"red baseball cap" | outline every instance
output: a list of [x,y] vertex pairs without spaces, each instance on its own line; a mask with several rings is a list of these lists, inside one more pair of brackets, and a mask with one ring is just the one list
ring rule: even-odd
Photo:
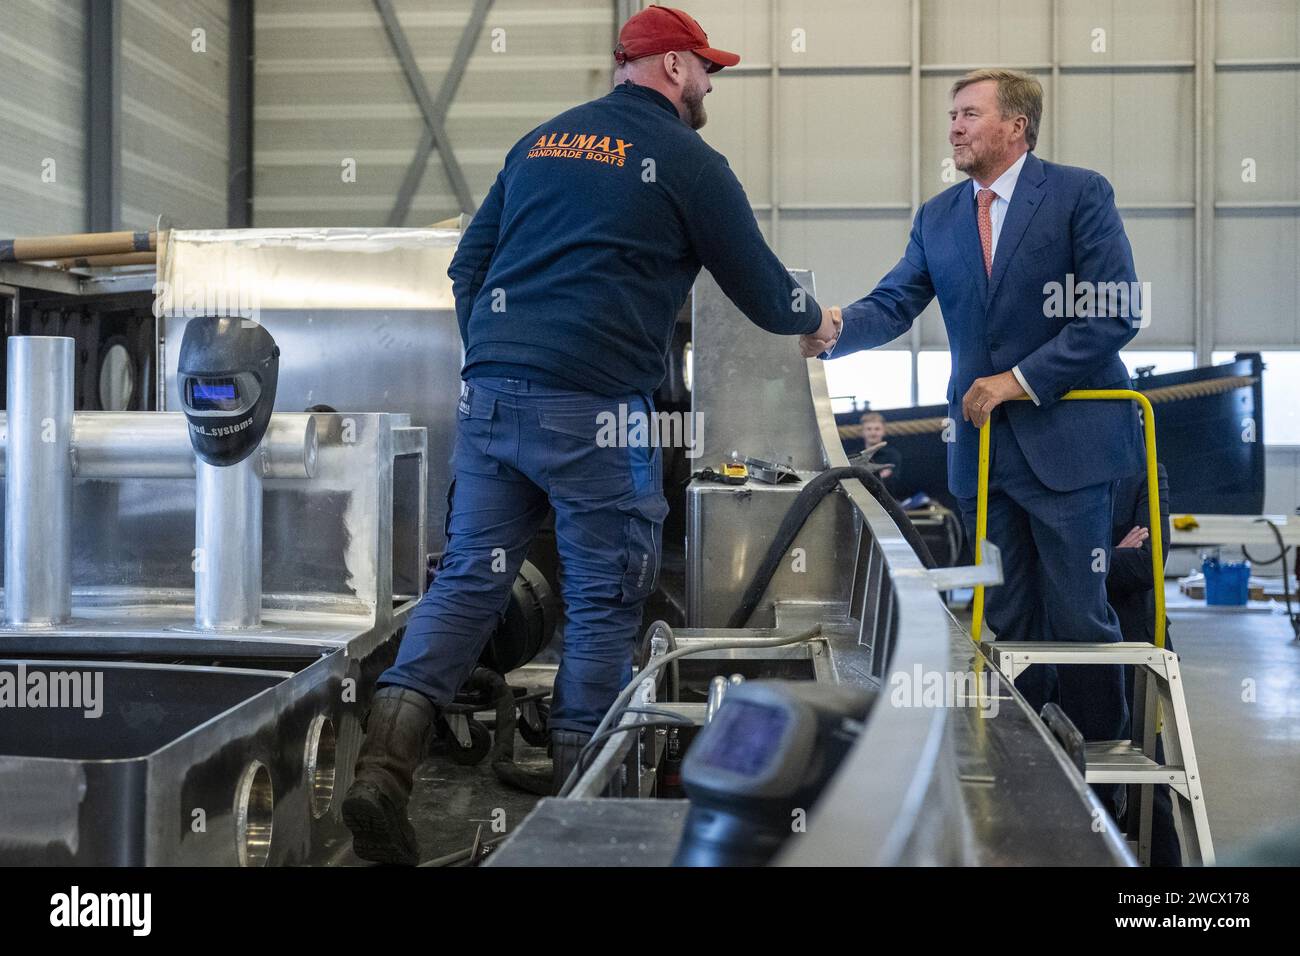
[[726,67],[738,65],[740,59],[739,55],[710,47],[707,35],[697,21],[683,11],[658,5],[652,5],[629,18],[620,31],[614,55],[618,64],[652,55],[687,49],[710,61],[709,74]]

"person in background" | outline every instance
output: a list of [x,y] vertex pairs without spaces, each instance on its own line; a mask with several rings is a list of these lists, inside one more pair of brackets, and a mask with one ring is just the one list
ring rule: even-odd
[[[885,439],[887,428],[884,417],[878,412],[867,412],[860,419],[866,452],[871,463],[883,466],[877,474],[891,496],[898,500],[901,487],[902,454],[899,450],[889,445]],[[881,446],[872,452],[873,446]]]
[[[1113,550],[1106,582],[1108,600],[1118,615],[1124,642],[1154,643],[1155,617],[1154,584],[1149,526],[1149,500],[1146,471],[1115,482],[1112,538]],[[1181,866],[1181,850],[1173,819],[1172,800],[1168,786],[1156,786],[1154,793],[1152,827],[1151,866]],[[1163,464],[1158,464],[1159,505],[1162,530],[1162,559],[1167,560],[1170,536],[1167,470]],[[1128,710],[1133,714],[1135,675],[1133,666],[1124,666]],[[1156,760],[1164,762],[1163,744],[1157,739]],[[1166,648],[1173,651],[1166,617]],[[1130,796],[1127,810],[1137,813],[1136,801]]]

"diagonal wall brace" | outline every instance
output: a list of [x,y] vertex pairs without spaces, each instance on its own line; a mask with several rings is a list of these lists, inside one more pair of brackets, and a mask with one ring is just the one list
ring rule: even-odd
[[390,0],[373,0],[395,53],[424,120],[425,129],[415,155],[409,165],[387,224],[398,227],[404,222],[433,150],[437,149],[462,212],[473,214],[476,207],[468,185],[445,130],[445,118],[494,0],[476,0],[436,100],[431,97],[411,47]]

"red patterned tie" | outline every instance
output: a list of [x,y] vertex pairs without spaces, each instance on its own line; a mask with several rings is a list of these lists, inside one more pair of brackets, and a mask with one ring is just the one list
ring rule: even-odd
[[978,227],[983,253],[986,275],[991,276],[991,271],[993,255],[993,237],[990,207],[996,196],[993,190],[984,188],[977,191],[978,211]]

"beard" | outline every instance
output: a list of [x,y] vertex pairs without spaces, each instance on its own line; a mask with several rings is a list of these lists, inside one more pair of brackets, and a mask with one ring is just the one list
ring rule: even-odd
[[694,130],[700,130],[707,122],[707,113],[703,104],[704,94],[703,87],[693,86],[684,90],[682,96],[682,101],[686,111],[685,121]]
[[954,148],[954,164],[958,170],[969,175],[979,172],[984,165],[983,158],[977,154],[974,149],[967,145],[964,151]]
[[992,137],[981,141],[978,146],[969,142],[965,150],[953,150],[954,164],[959,171],[978,181],[986,181],[989,174],[997,170],[1003,159],[1009,156],[1009,142],[1004,138]]

